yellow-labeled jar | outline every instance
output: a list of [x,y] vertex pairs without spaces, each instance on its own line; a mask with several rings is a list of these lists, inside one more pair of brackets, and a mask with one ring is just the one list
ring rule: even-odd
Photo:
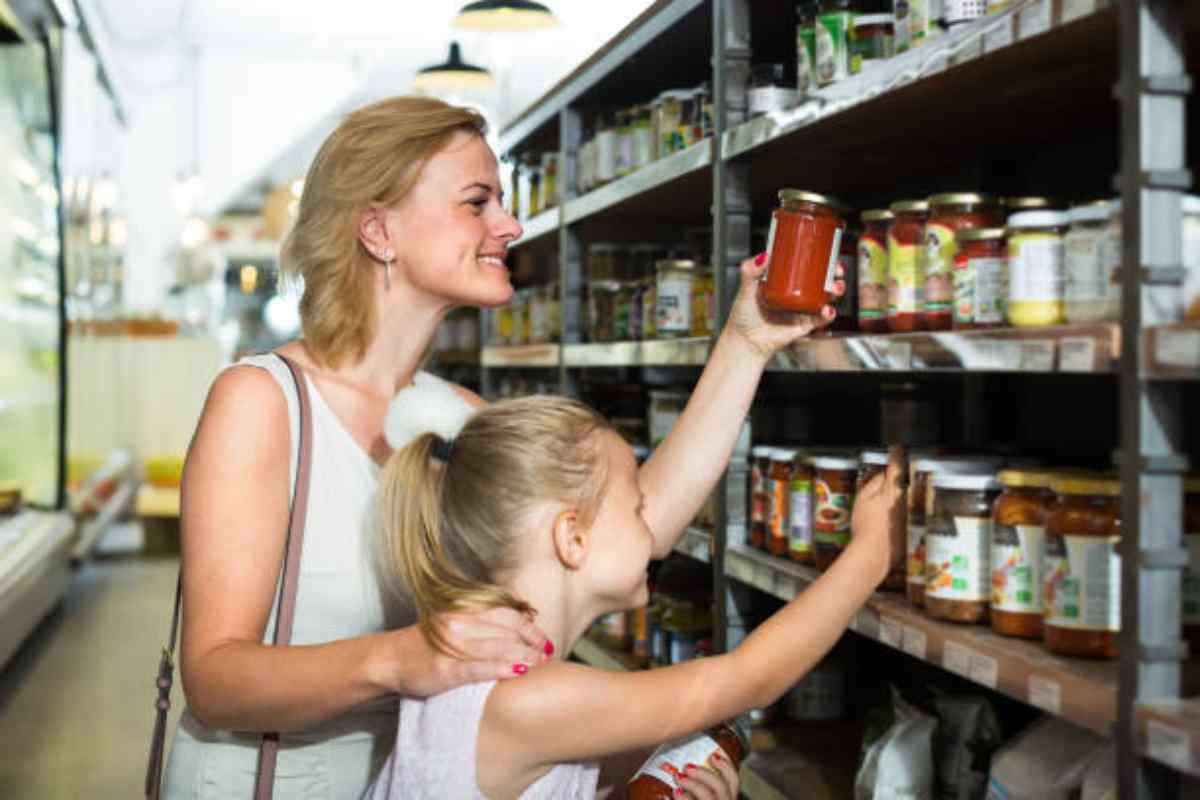
[[1055,211],[1028,211],[1010,215],[1008,222],[1008,263],[1009,285],[1007,311],[1009,322],[1015,326],[1042,326],[1058,324],[1064,321],[1064,298],[1065,268],[1064,237],[1068,224],[1068,214]]

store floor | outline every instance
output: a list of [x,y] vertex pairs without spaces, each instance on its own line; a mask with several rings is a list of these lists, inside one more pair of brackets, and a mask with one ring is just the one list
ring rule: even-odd
[[[159,652],[168,629],[178,560],[152,559],[129,556],[96,560],[78,569],[62,606],[47,618],[0,675],[0,798],[49,800],[85,798],[140,798],[149,736],[153,721],[154,683]],[[183,702],[178,689],[175,694],[171,728]]]

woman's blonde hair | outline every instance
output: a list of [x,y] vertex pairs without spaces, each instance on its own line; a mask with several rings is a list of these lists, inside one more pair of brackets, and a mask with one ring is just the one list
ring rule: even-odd
[[452,106],[431,97],[397,97],[374,103],[350,113],[323,143],[307,172],[295,222],[283,244],[280,261],[286,273],[303,279],[304,288],[300,308],[304,336],[312,356],[327,367],[336,367],[347,358],[362,359],[375,329],[373,290],[377,263],[358,241],[359,216],[374,202],[392,208],[401,203],[416,183],[424,165],[460,131],[483,135],[487,126],[481,115],[471,109]]
[[439,441],[435,433],[424,434],[390,457],[380,476],[380,541],[386,576],[413,602],[425,637],[439,650],[453,655],[434,620],[441,613],[504,607],[530,614],[533,609],[523,600],[498,585],[497,579],[514,566],[515,548],[531,510],[550,499],[581,510],[583,524],[590,524],[601,500],[608,473],[599,432],[613,429],[601,415],[582,403],[562,397],[534,396],[490,405],[474,414],[453,442],[449,460],[444,463],[435,456]]

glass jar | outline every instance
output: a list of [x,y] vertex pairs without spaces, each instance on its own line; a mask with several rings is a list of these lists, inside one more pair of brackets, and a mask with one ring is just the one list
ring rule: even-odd
[[654,147],[654,138],[650,105],[638,105],[632,112],[633,170],[640,169],[655,160]]
[[559,205],[558,169],[559,153],[555,152],[546,152],[541,155],[541,182],[540,186],[541,194],[540,209],[546,210]]
[[634,141],[632,115],[628,109],[622,109],[617,111],[615,115],[616,123],[616,150],[615,175],[618,179],[633,172],[634,148]]
[[796,89],[786,85],[784,63],[766,63],[754,65],[751,70],[751,80],[747,93],[748,108],[750,116],[758,116],[769,113],[782,111],[795,105],[797,98]]
[[759,285],[759,296],[764,305],[775,310],[796,312],[817,316],[831,300],[842,235],[847,226],[836,210],[837,202],[825,196],[793,189],[779,191],[780,206],[773,213],[768,242],[768,260],[766,277]]
[[614,311],[614,320],[613,333],[615,341],[628,341],[636,338],[635,334],[636,328],[633,321],[636,293],[636,284],[628,281],[618,281],[618,288]]
[[643,279],[642,306],[643,319],[642,324],[642,339],[651,340],[658,338],[657,323],[657,282],[655,277]]
[[612,181],[617,177],[617,167],[618,135],[610,117],[606,115],[600,115],[597,122],[597,130],[595,138],[595,177],[596,185],[602,185]]
[[529,341],[532,345],[550,342],[550,335],[548,307],[548,287],[536,287],[531,290],[529,308],[530,332]]
[[1000,202],[1002,213],[1009,214],[1031,210],[1053,210],[1059,207],[1055,201],[1048,197],[1036,196],[1015,196],[1002,198]]
[[990,609],[992,630],[1002,635],[1041,640],[1044,610],[1042,591],[1045,529],[1046,517],[1055,499],[1050,487],[1055,477],[1052,473],[1024,470],[1004,470],[998,476],[1004,491],[994,505],[992,515],[993,527],[991,591]]
[[1002,228],[977,228],[959,230],[956,235],[959,248],[954,260],[954,285],[955,299],[953,329],[997,328],[1005,325],[1007,297],[1007,257],[1006,230]]
[[1000,492],[1000,483],[994,475],[940,473],[933,478],[934,497],[926,534],[927,550],[925,608],[931,618],[960,623],[979,623],[987,620],[991,585],[992,507]]
[[1185,481],[1184,537],[1185,545],[1189,553],[1189,565],[1183,576],[1183,611],[1182,618],[1184,638],[1190,643],[1193,656],[1200,655],[1200,474],[1194,474],[1187,477]]
[[1028,211],[1012,215],[1008,221],[1008,256],[1009,286],[1007,312],[1009,322],[1017,327],[1054,325],[1063,322],[1064,310],[1063,294],[1064,284],[1064,236],[1068,219],[1066,213],[1053,211]]
[[956,457],[937,457],[913,459],[910,464],[910,480],[907,495],[907,565],[906,588],[909,602],[918,608],[925,605],[927,551],[926,532],[934,494],[932,483],[935,475],[944,473],[965,474],[978,474],[993,473],[999,466],[999,460],[984,458]]
[[857,14],[854,20],[854,34],[851,44],[851,59],[850,72],[856,74],[880,64],[892,56],[894,24],[895,15],[885,14]]
[[618,278],[618,262],[622,254],[622,249],[618,244],[598,242],[588,245],[588,279],[594,281],[610,281]]
[[1119,296],[1113,291],[1118,287],[1110,280],[1106,248],[1110,210],[1109,203],[1103,202],[1077,207],[1068,212],[1070,227],[1064,238],[1064,308],[1066,321],[1072,324],[1102,322],[1115,320],[1119,312]]
[[716,306],[715,278],[711,267],[699,267],[695,273],[692,285],[691,306],[691,326],[690,335],[694,337],[707,337],[712,335],[715,330]]
[[691,335],[692,325],[692,296],[696,265],[694,261],[685,259],[668,259],[656,262],[656,302],[657,334],[659,338],[679,338]]
[[1121,532],[1119,479],[1073,476],[1053,481],[1052,488],[1059,497],[1047,516],[1043,593],[1045,608],[1043,642],[1050,651],[1063,655],[1114,660],[1118,655],[1121,601],[1121,557],[1119,551]]
[[811,565],[815,563],[814,552],[813,503],[814,482],[816,473],[810,461],[801,454],[793,462],[789,498],[789,558],[795,562]]
[[859,464],[856,458],[822,456],[812,458],[811,462],[816,472],[814,487],[814,558],[816,567],[822,571],[828,569],[848,544],[851,534],[851,516],[854,503],[857,474]]
[[815,68],[816,26],[817,8],[816,3],[809,0],[804,0],[797,5],[797,90],[800,97],[808,96],[817,87]]
[[767,507],[767,551],[773,555],[786,557],[788,555],[790,534],[789,507],[792,475],[792,464],[797,454],[795,450],[777,448],[772,451],[770,466],[766,481]]
[[589,341],[599,343],[616,341],[617,307],[621,285],[617,280],[594,280],[589,283],[588,305]]
[[703,732],[660,745],[636,773],[629,783],[627,795],[630,800],[674,800],[678,775],[682,775],[690,763],[706,768],[712,756],[721,751],[736,771],[750,751],[750,736],[745,721],[739,720],[723,723]]
[[689,93],[684,90],[671,90],[661,93],[654,103],[654,115],[655,131],[658,143],[657,158],[663,158],[686,147],[683,130],[685,101],[689,100]]
[[540,165],[532,165],[528,168],[529,186],[528,196],[529,200],[528,217],[534,217],[541,213],[544,209],[542,206],[542,171]]
[[920,321],[921,327],[927,330],[948,330],[952,328],[955,293],[953,280],[954,260],[958,250],[956,235],[959,230],[985,228],[1000,223],[999,214],[993,199],[985,195],[970,193],[938,194],[929,199],[930,215],[925,227],[925,256],[923,312]]
[[854,16],[850,9],[850,0],[821,0],[820,12],[817,18],[816,31],[816,48],[815,69],[818,85],[823,87],[845,79],[850,75],[850,56],[851,40],[854,35],[853,20]]
[[766,549],[767,514],[766,509],[767,505],[766,486],[767,474],[770,470],[770,462],[771,448],[764,445],[755,445],[751,451],[750,484],[750,545],[759,549]]
[[885,333],[888,329],[888,229],[895,215],[888,209],[876,209],[862,212],[863,230],[858,242],[858,315],[859,327],[862,331],[872,333]]
[[[868,482],[876,476],[885,472],[889,461],[889,453],[885,450],[863,451],[860,455],[860,467],[856,482],[856,496],[860,493]],[[906,573],[904,567],[891,569],[881,585],[881,589],[896,591],[904,591],[906,582]]]
[[924,230],[929,211],[928,202],[921,200],[894,202],[890,209],[895,216],[888,234],[888,328],[894,332],[912,332],[920,329],[920,320],[924,307],[924,269],[925,251]]

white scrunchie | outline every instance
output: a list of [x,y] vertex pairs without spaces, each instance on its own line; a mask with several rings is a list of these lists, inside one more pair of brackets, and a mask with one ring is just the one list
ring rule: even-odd
[[384,432],[385,438],[391,448],[397,452],[423,433],[432,432],[448,441],[456,437],[473,412],[475,408],[459,395],[449,383],[429,373],[419,372],[414,377],[412,385],[400,391],[391,402],[385,419]]

